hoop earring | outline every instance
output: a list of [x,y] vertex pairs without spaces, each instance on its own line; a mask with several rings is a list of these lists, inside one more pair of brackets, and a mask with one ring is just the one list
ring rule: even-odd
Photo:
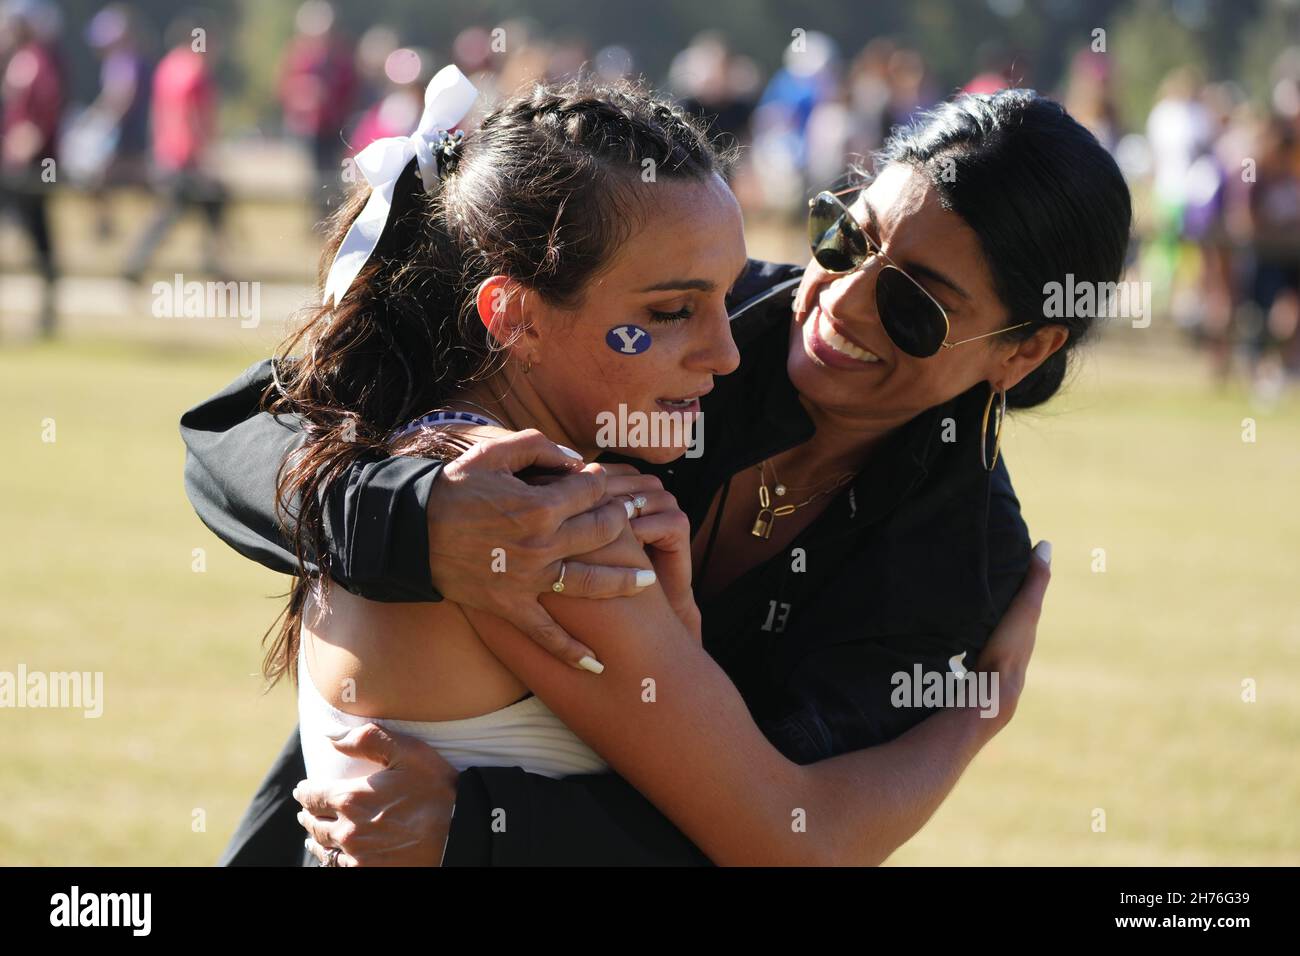
[[[981,459],[984,469],[989,473],[995,468],[1000,451],[1000,439],[1006,411],[1006,390],[1000,390],[990,384],[990,394],[984,410],[981,429]],[[1000,397],[1000,405],[997,413],[992,460],[988,460],[988,439],[987,435],[990,415],[995,397]]]
[[530,358],[526,363],[523,369],[523,373],[526,375],[529,374],[533,366],[533,362]]

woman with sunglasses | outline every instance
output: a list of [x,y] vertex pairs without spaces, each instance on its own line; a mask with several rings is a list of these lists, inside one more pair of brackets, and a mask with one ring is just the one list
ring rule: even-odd
[[[1003,716],[1013,710],[1029,642],[986,642],[1031,564],[1029,542],[997,447],[1003,408],[1041,404],[1061,385],[1068,355],[1091,328],[1087,316],[1046,320],[1042,286],[1051,281],[1116,281],[1123,263],[1130,217],[1127,188],[1106,152],[1055,104],[1023,90],[947,103],[889,142],[875,180],[845,208],[836,196],[818,195],[809,210],[813,260],[806,271],[753,267],[733,295],[733,328],[742,363],[704,400],[705,454],[656,470],[690,520],[695,594],[703,619],[704,647],[730,677],[763,736],[794,764],[853,775],[845,758],[871,754],[879,769],[922,738],[947,749],[937,771],[947,780],[899,817],[900,795],[871,788],[869,805],[828,827],[827,791],[769,759],[744,725],[634,708],[595,678],[562,667],[516,633],[486,637],[492,651],[621,773],[550,779],[496,767],[450,774],[395,735],[371,727],[338,746],[390,766],[361,784],[302,790],[306,826],[320,858],[341,863],[436,860],[454,798],[446,862],[660,862],[712,859],[877,861],[924,821],[993,725],[985,721],[948,737],[959,715],[897,699],[899,673],[959,671],[1003,654]],[[242,407],[237,390],[190,415],[191,493],[208,523],[240,549],[281,567],[262,504],[233,481],[221,487],[221,454],[200,439],[206,428],[276,449],[264,418],[219,422],[218,408]],[[374,579],[420,581],[414,565],[423,560],[446,595],[469,590],[454,572],[461,555],[511,534],[502,524],[480,536],[487,513],[467,496],[451,518],[448,503],[457,489],[425,489],[431,532],[424,555],[393,547],[379,572],[360,573],[351,583],[377,596],[419,599],[413,587],[380,595]],[[607,666],[654,676],[660,701],[703,679],[688,651],[662,642],[664,622],[647,613],[623,617],[619,600],[604,602],[605,632],[570,627]],[[798,792],[816,805],[817,839],[800,842],[789,818],[778,826],[775,805]],[[331,554],[375,553],[348,516],[364,496],[355,493],[335,525]],[[296,766],[290,747],[258,796],[263,812],[281,802]],[[365,508],[392,517],[403,507],[393,479],[368,490]],[[573,618],[572,602],[547,597],[546,607],[562,625]],[[700,733],[726,743],[700,766]],[[243,514],[211,506],[220,490]],[[706,682],[707,693],[725,702],[728,688]],[[369,811],[377,800],[390,807],[379,823]],[[768,782],[796,774],[791,792]],[[502,809],[512,822],[504,833],[493,824]],[[553,581],[563,558],[541,571]]]

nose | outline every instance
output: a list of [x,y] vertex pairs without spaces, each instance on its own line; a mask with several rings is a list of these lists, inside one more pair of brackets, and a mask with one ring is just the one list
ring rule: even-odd
[[[819,292],[821,307],[837,320],[847,324],[874,324],[879,321],[876,312],[875,285],[880,266],[878,258],[874,258],[849,274],[834,276]],[[818,301],[818,295],[814,295],[813,302]]]
[[692,352],[692,365],[696,368],[707,372],[712,375],[723,375],[731,373],[739,367],[740,359],[739,352],[732,335],[729,316],[724,305],[719,304],[708,322],[706,337],[698,349]]

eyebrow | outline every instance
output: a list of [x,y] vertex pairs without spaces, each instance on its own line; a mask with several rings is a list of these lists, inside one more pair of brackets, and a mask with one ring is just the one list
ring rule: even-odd
[[[706,292],[713,292],[717,287],[716,283],[709,279],[697,278],[676,278],[663,281],[637,290],[638,293],[687,290]],[[749,267],[748,258],[732,281],[732,287],[743,276]]]
[[[971,295],[953,280],[943,273],[924,265],[909,261],[901,264],[909,276],[925,278],[944,286],[960,296],[968,302],[972,300]],[[863,195],[863,203],[867,213],[870,228],[875,235],[881,235],[879,223],[875,210]]]
[[664,291],[691,290],[707,292],[713,291],[716,287],[713,281],[705,279],[670,279],[636,290],[640,293]]

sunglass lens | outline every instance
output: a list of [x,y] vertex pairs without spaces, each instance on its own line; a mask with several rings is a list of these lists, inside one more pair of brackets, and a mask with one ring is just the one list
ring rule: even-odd
[[864,261],[868,253],[865,237],[856,224],[845,214],[842,206],[831,196],[823,194],[816,198],[810,208],[809,217],[809,239],[813,257],[822,268],[831,272],[847,272],[855,268]]
[[879,317],[883,326],[893,343],[909,355],[922,358],[931,356],[938,352],[946,336],[947,324],[944,315],[935,302],[910,278],[896,268],[888,265],[880,270],[876,282],[876,297]]

